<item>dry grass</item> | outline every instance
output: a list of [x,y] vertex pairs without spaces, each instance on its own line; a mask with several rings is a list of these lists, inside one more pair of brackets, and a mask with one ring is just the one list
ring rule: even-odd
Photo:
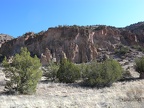
[[[37,87],[37,91],[35,95],[8,95],[0,94],[0,108],[144,108],[144,80],[135,80],[137,81],[123,82],[119,82],[115,83],[110,87],[105,88],[101,89],[93,88],[87,88],[81,87],[76,84],[70,84],[54,83],[50,83],[40,82]],[[0,92],[2,92],[4,87],[4,76],[5,75],[0,72]]]
[[143,98],[144,90],[144,89],[140,87],[141,88],[131,88],[131,89],[127,91],[127,97],[126,101],[142,101],[142,100],[144,97]]
[[20,95],[14,96],[10,95],[6,96],[7,95],[1,95],[0,98],[0,108],[27,108],[25,107],[32,108],[143,108],[144,104],[144,98],[143,93],[144,95],[144,89],[143,84],[144,86],[144,80],[138,80],[140,81],[126,82],[122,82],[114,83],[112,87],[108,88],[99,89],[93,88],[83,88],[75,85],[71,85],[58,83],[40,83],[38,84],[37,93],[34,95]]

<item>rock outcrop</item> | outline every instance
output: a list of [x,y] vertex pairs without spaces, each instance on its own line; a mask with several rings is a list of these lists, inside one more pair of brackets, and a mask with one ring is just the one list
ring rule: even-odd
[[57,62],[61,60],[63,58],[67,58],[71,61],[76,63],[87,62],[97,58],[97,57],[99,53],[96,49],[104,49],[108,51],[114,51],[117,45],[123,44],[126,45],[133,45],[138,44],[144,42],[140,39],[143,37],[139,36],[144,32],[138,33],[135,31],[128,28],[118,28],[107,26],[62,26],[64,27],[60,27],[50,28],[46,31],[41,32],[37,34],[36,34],[32,32],[27,33],[22,36],[2,44],[0,51],[1,54],[7,56],[7,57],[15,55],[15,54],[20,52],[20,48],[23,47],[27,47],[29,51],[30,51],[32,56],[36,54],[42,60],[44,65],[45,64],[54,58]]
[[13,39],[13,37],[6,34],[0,34],[0,48],[2,44],[8,41]]
[[47,47],[45,51],[44,54],[42,52],[41,56],[41,60],[40,58],[42,65],[46,65],[52,60],[52,56],[50,51]]
[[131,33],[135,34],[135,37],[137,37],[137,40],[139,43],[140,44],[143,46],[144,46],[144,22],[139,22],[137,23],[136,23],[126,27],[127,30],[131,31]]

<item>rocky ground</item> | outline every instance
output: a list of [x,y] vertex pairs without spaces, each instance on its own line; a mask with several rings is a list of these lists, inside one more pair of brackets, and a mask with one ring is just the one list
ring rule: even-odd
[[32,95],[7,95],[3,94],[3,92],[5,81],[4,72],[3,74],[1,69],[0,74],[0,108],[144,108],[144,80],[136,79],[140,76],[139,75],[138,73],[134,71],[134,58],[141,56],[144,54],[138,51],[134,50],[124,57],[120,58],[118,58],[113,55],[112,56],[119,61],[125,70],[127,70],[131,73],[133,80],[127,81],[123,81],[114,83],[111,87],[107,87],[102,89],[92,88],[88,88],[80,87],[79,85],[75,84],[67,84],[57,83],[47,82],[41,81],[38,85],[36,94]]

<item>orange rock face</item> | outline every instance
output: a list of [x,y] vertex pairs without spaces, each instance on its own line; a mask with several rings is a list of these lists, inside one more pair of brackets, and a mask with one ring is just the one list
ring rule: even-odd
[[104,26],[90,26],[86,27],[72,26],[67,26],[63,27],[49,28],[47,31],[38,33],[39,34],[35,34],[31,32],[27,33],[23,36],[12,40],[3,44],[0,50],[0,53],[8,57],[20,52],[20,48],[23,47],[27,47],[29,51],[30,51],[32,55],[36,55],[35,54],[43,60],[43,62],[48,61],[54,58],[58,61],[59,61],[63,58],[67,58],[71,61],[77,63],[87,62],[96,59],[96,58],[98,54],[97,49],[100,48],[104,48],[107,50],[114,50],[115,46],[115,45],[120,44],[130,45],[135,44],[138,42],[137,35],[134,33],[128,30],[124,29],[119,29],[114,27]]

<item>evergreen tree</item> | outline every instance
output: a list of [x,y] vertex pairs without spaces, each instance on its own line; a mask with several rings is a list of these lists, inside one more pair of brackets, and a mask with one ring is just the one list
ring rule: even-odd
[[9,79],[6,83],[6,84],[5,88],[10,92],[16,92],[22,94],[31,94],[36,92],[36,87],[39,80],[41,79],[42,73],[41,68],[40,70],[41,65],[40,61],[35,55],[33,59],[30,55],[30,52],[26,49],[28,48],[21,48],[21,50],[20,54],[16,54],[12,61],[12,63],[8,63],[5,57],[4,61],[2,63],[4,67],[5,76]]
[[123,72],[122,68],[118,62],[114,60],[109,59],[101,63],[93,62],[89,64],[88,64],[86,68],[83,76],[85,76],[84,79],[84,84],[87,86],[96,87],[94,86],[99,87],[110,86],[114,81],[119,80],[122,76],[122,72]]
[[71,62],[66,59],[63,59],[60,64],[60,68],[58,70],[57,74],[57,78],[58,78],[60,82],[71,83],[76,82],[74,81],[80,78],[80,71],[78,67],[79,66],[77,66]]

